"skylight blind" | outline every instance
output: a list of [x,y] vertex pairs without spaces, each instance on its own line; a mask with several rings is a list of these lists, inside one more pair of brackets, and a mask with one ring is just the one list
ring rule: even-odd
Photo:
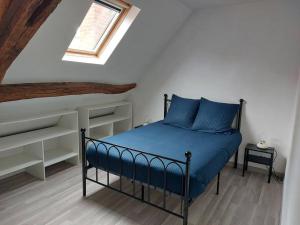
[[108,7],[104,1],[95,1],[90,8],[84,19],[82,23],[78,29],[75,36],[70,45],[69,48],[70,49],[82,51],[93,54],[96,53],[99,46],[107,36],[118,19],[122,11],[116,10],[111,6]]
[[122,10],[122,9],[110,3],[105,2],[107,1],[100,0],[96,0],[96,2],[106,7],[110,8],[110,9],[120,13]]

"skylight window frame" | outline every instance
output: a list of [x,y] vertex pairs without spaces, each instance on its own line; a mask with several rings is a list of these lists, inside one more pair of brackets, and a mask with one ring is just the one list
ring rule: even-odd
[[[122,1],[110,0],[109,2],[105,0],[93,0],[97,3],[103,5],[103,6],[111,9],[115,11],[120,12],[125,8],[128,8],[129,7],[129,3],[128,5],[121,2]],[[117,4],[114,3],[118,2],[117,3]]]
[[99,53],[99,48],[100,50],[101,46],[106,40],[110,34],[113,30],[116,24],[120,18],[122,11],[120,14],[116,14],[105,30],[105,31],[101,36],[96,45],[95,50],[90,50],[74,49],[69,47],[67,51],[67,53],[79,54],[96,55]]
[[[105,31],[102,35],[97,44],[94,51],[85,50],[79,49],[68,48],[66,52],[66,53],[80,55],[93,56],[97,56],[100,52],[102,47],[113,32],[117,25],[122,19],[122,18],[126,12],[127,7],[123,4],[120,6],[116,6],[118,5],[105,1],[95,0],[94,3],[102,5],[102,6],[118,12],[119,12],[112,20],[108,26],[105,30]],[[111,1],[114,2],[116,1]]]
[[130,4],[125,0],[94,0],[94,2],[100,4],[104,3],[103,5],[109,4],[116,9],[122,9],[117,19],[114,23],[111,29],[107,29],[108,33],[103,40],[99,41],[97,51],[87,51],[76,49],[75,50],[68,48],[65,53],[62,59],[63,61],[67,61],[85,63],[104,65],[110,57],[122,39],[125,35],[139,13],[140,9]]

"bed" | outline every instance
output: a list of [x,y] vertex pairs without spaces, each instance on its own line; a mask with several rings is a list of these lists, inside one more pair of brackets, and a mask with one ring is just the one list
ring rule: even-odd
[[[183,219],[183,224],[186,225],[188,220],[188,208],[194,198],[200,195],[211,181],[217,176],[218,177],[217,194],[219,193],[219,180],[221,171],[235,153],[235,168],[237,165],[238,149],[242,139],[240,131],[240,125],[243,99],[241,100],[238,114],[236,120],[236,127],[232,131],[223,133],[211,133],[189,130],[165,124],[161,121],[128,131],[115,136],[109,137],[99,140],[85,137],[85,130],[82,128],[82,156],[83,164],[82,168],[83,176],[83,195],[86,196],[86,181],[88,180],[99,184],[137,199],[154,206]],[[181,197],[181,213],[176,213],[166,208],[167,192],[175,194]],[[150,188],[157,188],[163,191],[163,205],[154,204],[150,199]],[[130,195],[122,189],[122,178],[131,179],[133,184],[133,191]],[[119,188],[111,187],[109,180],[109,174],[114,174],[120,176],[120,183]],[[107,182],[103,183],[99,182],[98,177],[98,170],[106,171],[107,175]],[[87,176],[87,169],[96,168],[96,179]],[[167,111],[170,101],[165,94],[164,104],[165,116]],[[141,183],[141,195],[137,194],[136,187],[136,182]],[[147,197],[145,194],[145,187],[147,190]]]

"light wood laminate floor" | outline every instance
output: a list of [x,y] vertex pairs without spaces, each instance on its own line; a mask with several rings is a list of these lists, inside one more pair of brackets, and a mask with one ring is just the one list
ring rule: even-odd
[[[143,225],[171,225],[182,224],[182,220],[138,201],[99,186],[88,182],[87,189],[87,198],[82,198],[81,175],[81,170],[79,166],[72,167],[66,164],[59,164],[49,168],[47,172],[47,181],[40,181],[26,174],[21,174],[0,181],[0,225],[38,225],[43,224],[52,225],[56,224],[63,225]],[[222,171],[220,195],[216,197],[216,180],[209,185],[206,191],[194,201],[190,209],[189,224],[194,225],[278,225],[280,216],[282,185],[272,180],[271,185],[266,182],[266,175],[249,171],[243,179],[241,171],[227,167]],[[170,196],[169,208],[179,209],[179,204]],[[154,194],[153,201],[157,201],[158,197]],[[105,173],[100,175],[104,179]],[[128,188],[132,187],[129,182]]]

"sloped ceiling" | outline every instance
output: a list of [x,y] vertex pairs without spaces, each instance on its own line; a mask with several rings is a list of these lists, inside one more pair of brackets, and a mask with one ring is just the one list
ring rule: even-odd
[[258,0],[181,0],[182,2],[192,9],[197,9],[201,8],[214,7],[223,6],[231,4],[245,3],[247,2],[256,1]]
[[146,69],[156,58],[165,47],[168,42],[191,13],[191,11],[187,6],[176,0],[133,0],[132,2],[142,10],[134,23],[109,60],[105,65],[96,65],[71,62],[66,62],[61,60],[76,31],[89,7],[93,0],[63,0],[54,13],[48,19],[29,43],[9,69],[3,82],[4,83],[42,82],[65,81],[81,81],[115,83],[125,83],[136,82]]

